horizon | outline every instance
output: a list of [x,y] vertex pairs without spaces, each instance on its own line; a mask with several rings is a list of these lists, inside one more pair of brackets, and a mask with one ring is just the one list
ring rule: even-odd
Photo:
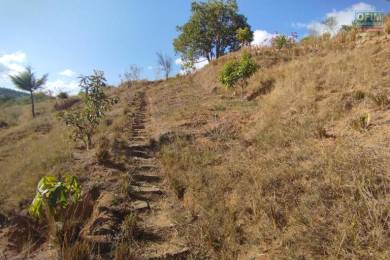
[[[184,24],[190,16],[190,1],[177,0],[156,2],[151,0],[143,1],[119,1],[115,3],[100,1],[82,1],[53,2],[48,0],[39,0],[32,3],[7,0],[2,2],[0,10],[0,22],[4,25],[0,30],[1,35],[7,35],[0,44],[0,87],[16,90],[9,80],[9,76],[19,72],[27,65],[31,65],[38,76],[49,73],[49,79],[45,89],[55,92],[64,91],[75,95],[79,90],[77,76],[90,74],[94,69],[103,70],[110,85],[116,85],[120,82],[119,77],[130,65],[135,64],[142,68],[142,78],[152,80],[161,78],[156,63],[156,52],[160,51],[172,57],[175,62],[172,76],[180,72],[179,58],[173,50],[172,41],[177,35],[176,26]],[[381,11],[386,13],[390,12],[390,2],[385,0],[365,1],[328,1],[313,5],[311,1],[303,0],[292,3],[286,0],[275,3],[268,0],[253,2],[238,0],[239,11],[247,17],[255,36],[254,44],[269,44],[270,39],[277,33],[290,34],[296,31],[301,39],[311,31],[322,33],[321,21],[330,16],[336,17],[337,26],[352,23],[355,11],[372,10]]]

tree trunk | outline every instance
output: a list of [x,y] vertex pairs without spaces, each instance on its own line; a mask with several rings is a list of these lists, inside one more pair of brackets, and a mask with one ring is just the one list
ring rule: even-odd
[[32,113],[33,119],[35,117],[35,113],[34,100],[33,93],[31,89],[30,91],[31,104],[32,108]]

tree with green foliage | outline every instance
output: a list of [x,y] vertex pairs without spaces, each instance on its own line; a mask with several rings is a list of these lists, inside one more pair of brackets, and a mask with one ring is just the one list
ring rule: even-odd
[[[205,2],[192,2],[191,8],[192,14],[188,22],[182,26],[178,26],[177,28],[180,35],[175,39],[173,44],[176,52],[181,54],[182,61],[189,66],[201,58],[205,58],[210,62],[213,58],[218,58],[227,52],[237,50],[240,46],[241,41],[237,36],[237,30],[241,28],[248,28],[248,33],[253,35],[250,26],[247,22],[247,18],[243,15],[238,13],[238,6],[236,0],[209,0]],[[252,37],[246,36],[246,40]]]
[[75,140],[80,140],[85,144],[87,149],[91,148],[92,141],[92,137],[97,127],[100,123],[105,114],[114,104],[118,102],[118,97],[109,97],[104,93],[104,89],[106,86],[106,80],[102,71],[94,71],[94,74],[90,76],[85,76],[80,78],[80,87],[85,90],[84,105],[83,109],[80,111],[63,112],[59,115],[64,121],[66,125],[72,128],[72,138]]
[[239,40],[242,46],[246,46],[250,45],[250,44],[253,40],[253,32],[249,29],[251,28],[246,27],[245,28],[241,28],[237,29],[236,34],[237,39]]
[[46,83],[48,76],[48,74],[43,75],[41,78],[37,79],[35,75],[32,71],[31,67],[26,67],[26,70],[18,74],[19,75],[10,76],[10,78],[14,85],[21,90],[27,91],[30,93],[32,116],[35,117],[34,97],[33,93],[40,88]]
[[219,81],[228,88],[235,88],[237,85],[241,87],[241,97],[243,92],[244,87],[246,87],[248,83],[248,79],[258,70],[259,66],[253,61],[251,57],[248,53],[244,53],[240,60],[234,60],[229,62],[225,64],[223,69],[220,73],[219,77]]

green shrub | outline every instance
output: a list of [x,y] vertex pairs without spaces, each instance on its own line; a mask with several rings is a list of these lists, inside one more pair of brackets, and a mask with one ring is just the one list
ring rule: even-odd
[[60,99],[66,99],[70,96],[65,92],[61,92],[56,96]]
[[228,88],[234,88],[237,84],[243,89],[247,84],[247,80],[257,71],[259,67],[251,58],[250,54],[245,53],[239,61],[235,60],[226,63],[223,69],[220,73],[219,77],[219,81]]
[[276,49],[281,50],[282,48],[287,46],[289,42],[289,40],[287,36],[283,35],[280,35],[276,36],[273,40],[273,45]]

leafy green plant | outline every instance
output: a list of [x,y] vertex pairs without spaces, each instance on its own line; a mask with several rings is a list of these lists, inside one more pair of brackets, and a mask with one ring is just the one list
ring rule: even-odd
[[259,66],[252,60],[250,55],[245,52],[240,60],[234,60],[227,63],[225,65],[219,76],[219,81],[228,88],[233,88],[237,85],[241,86],[242,94],[243,89],[247,84],[248,79],[258,70]]
[[35,217],[40,218],[46,215],[46,217],[55,217],[59,209],[64,209],[68,207],[71,203],[76,203],[80,199],[81,195],[81,188],[78,181],[76,177],[72,176],[66,176],[64,180],[60,180],[56,177],[52,176],[46,176],[42,177],[38,184],[37,188],[37,192],[35,197],[29,209],[29,214]]
[[289,41],[288,37],[284,35],[277,35],[277,36],[273,38],[273,45],[276,49],[280,51],[282,48],[288,45]]
[[118,102],[118,97],[109,97],[104,93],[104,89],[106,86],[106,80],[102,71],[94,71],[94,74],[90,76],[81,77],[80,82],[80,87],[85,90],[84,105],[83,109],[80,111],[63,112],[59,114],[67,126],[72,127],[72,138],[75,140],[81,140],[86,146],[88,150],[92,146],[92,137],[97,127],[100,123],[106,112],[111,109],[112,105]]

